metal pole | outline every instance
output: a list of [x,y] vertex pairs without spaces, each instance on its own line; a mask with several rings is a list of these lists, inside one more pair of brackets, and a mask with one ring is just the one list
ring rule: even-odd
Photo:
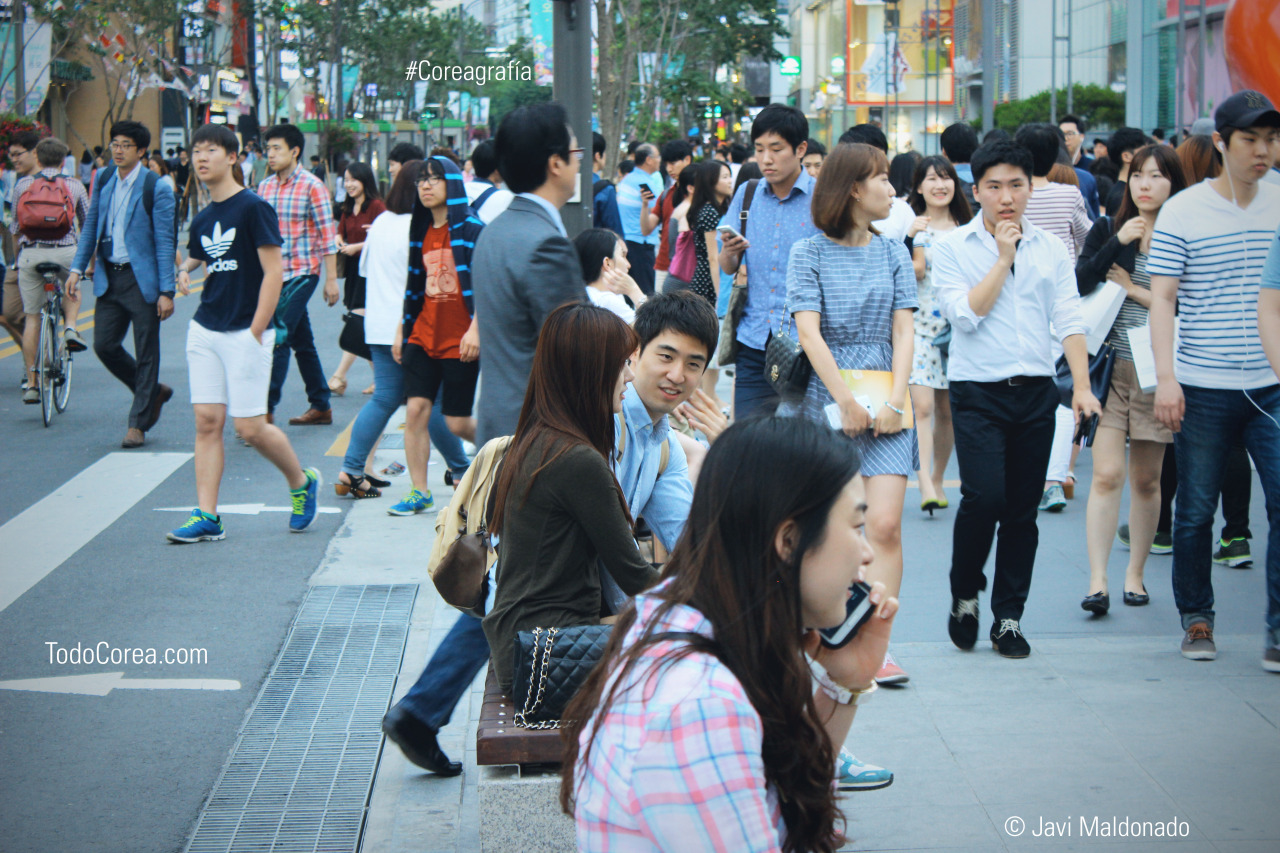
[[[553,60],[553,97],[565,107],[578,147],[590,153],[592,136],[591,119],[592,111],[590,1],[586,0],[555,0],[554,5]],[[570,239],[592,225],[592,181],[589,156],[583,156],[579,163],[579,189],[576,197],[562,208],[561,216]]]
[[984,134],[994,128],[994,109],[996,93],[995,53],[996,49],[995,30],[996,25],[995,4],[998,0],[982,0],[983,23],[982,28],[982,55],[983,59],[982,88],[983,105],[982,110],[982,122]]
[[1183,97],[1186,81],[1186,74],[1183,66],[1185,47],[1185,19],[1186,7],[1185,0],[1179,0],[1178,7],[1179,16],[1176,30],[1175,87],[1174,128],[1182,128],[1182,111]]
[[10,6],[11,10],[10,25],[14,32],[15,42],[15,109],[19,115],[27,115],[27,104],[25,74],[24,41],[25,19],[25,4],[19,0],[13,0]]
[[1072,43],[1073,25],[1072,19],[1073,11],[1073,0],[1066,0],[1067,6],[1067,33],[1066,37],[1067,43],[1066,68],[1067,90],[1067,113],[1074,113],[1074,86],[1072,64],[1073,42]]
[[1051,59],[1050,92],[1050,122],[1056,125],[1058,123],[1057,104],[1056,63],[1057,59],[1056,55],[1058,39],[1057,32],[1057,0],[1052,0],[1051,7]]
[[[1199,60],[1197,102],[1197,118],[1206,115],[1205,90],[1205,70],[1207,62],[1207,40],[1208,34],[1207,23],[1206,0],[1200,0],[1199,9]],[[1177,134],[1182,128],[1175,128],[1175,134],[1172,141],[1177,145]]]

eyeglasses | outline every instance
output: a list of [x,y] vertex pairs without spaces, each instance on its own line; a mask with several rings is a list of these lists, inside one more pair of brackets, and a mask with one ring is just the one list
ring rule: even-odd
[[22,149],[15,149],[11,148],[8,152],[10,158],[12,159],[20,157],[30,153],[30,150]]
[[428,175],[419,178],[416,182],[416,185],[420,187],[424,185],[435,187],[440,185],[446,180],[442,177],[433,175]]
[[113,141],[109,143],[109,147],[113,150],[121,151],[137,147],[135,143],[131,141],[125,142],[119,142]]
[[1062,132],[1065,137],[1072,138],[1083,135],[1081,133],[1075,130],[1067,130]]
[[571,148],[569,151],[570,156],[574,157],[579,160],[583,159],[585,148]]

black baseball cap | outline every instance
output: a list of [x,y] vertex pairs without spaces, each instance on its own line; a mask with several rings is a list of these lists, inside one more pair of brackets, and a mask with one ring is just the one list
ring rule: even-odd
[[1280,127],[1280,113],[1266,96],[1254,90],[1245,90],[1231,95],[1220,103],[1214,113],[1215,129],[1220,132],[1225,129],[1246,129],[1256,126]]

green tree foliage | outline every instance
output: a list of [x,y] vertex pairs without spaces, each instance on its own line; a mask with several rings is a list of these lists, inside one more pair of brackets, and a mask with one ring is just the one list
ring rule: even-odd
[[[1124,95],[1094,84],[1085,85],[1077,84],[1073,87],[1074,93],[1073,113],[1084,117],[1091,127],[1099,126],[1116,128],[1124,125],[1125,104]],[[1012,133],[1024,124],[1036,122],[1048,122],[1050,118],[1050,90],[1045,90],[1022,100],[996,105],[994,117],[995,126]],[[1058,91],[1057,105],[1059,117],[1067,113],[1067,90],[1063,88]]]

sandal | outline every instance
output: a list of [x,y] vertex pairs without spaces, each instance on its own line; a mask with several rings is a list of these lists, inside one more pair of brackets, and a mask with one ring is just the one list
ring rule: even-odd
[[376,498],[381,496],[381,492],[366,476],[362,476],[357,480],[352,480],[345,472],[340,476],[349,478],[345,480],[339,479],[334,484],[336,495],[343,496],[350,494],[354,499]]
[[376,388],[376,383],[371,385],[362,391],[363,395],[371,395],[375,392]]
[[1065,479],[1062,484],[1064,495],[1068,500],[1074,499],[1075,488],[1076,484],[1076,478],[1073,471],[1069,471]]
[[367,473],[363,477],[375,487],[380,489],[389,487],[392,483],[388,480],[384,480]]
[[347,387],[348,383],[346,379],[335,376],[329,379],[328,386],[332,394],[339,397],[343,396]]

